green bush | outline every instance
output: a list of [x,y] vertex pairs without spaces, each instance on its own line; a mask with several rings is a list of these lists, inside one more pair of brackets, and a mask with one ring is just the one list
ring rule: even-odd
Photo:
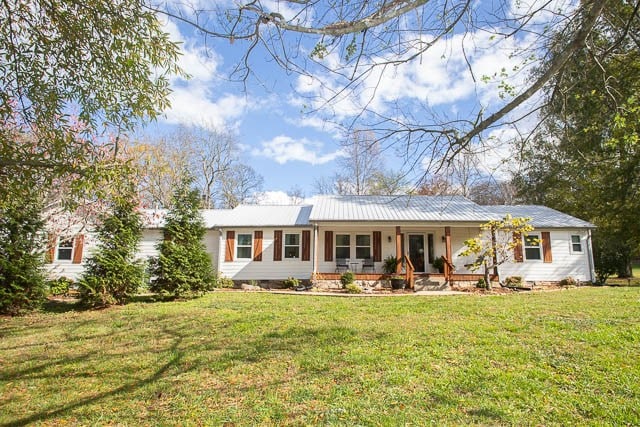
[[478,280],[476,284],[476,287],[482,289],[488,289],[488,286],[484,278],[482,278]]
[[398,258],[394,256],[390,255],[391,256],[388,256],[384,259],[382,268],[384,273],[387,274],[395,274],[398,262]]
[[221,277],[221,276],[216,279],[214,287],[217,288],[232,288],[236,285],[232,279],[225,277]]
[[165,220],[164,239],[158,245],[159,255],[152,264],[151,273],[153,277],[150,286],[150,291],[174,297],[198,296],[216,287],[216,276],[212,266],[210,257],[203,242],[206,231],[199,207],[200,203],[199,192],[190,188],[191,179],[185,179],[174,192],[171,206]]
[[44,271],[44,256],[42,250],[44,246],[43,235],[44,224],[41,218],[40,204],[37,197],[21,197],[17,195],[12,195],[6,199],[0,200],[0,314],[18,315],[26,311],[37,308],[44,302],[46,295],[46,287]]
[[510,276],[505,279],[505,286],[512,287],[518,287],[522,285],[523,281],[522,277],[520,276]]
[[292,277],[289,277],[283,281],[283,286],[284,284],[285,288],[291,289],[295,288],[300,285],[300,280],[296,278]]
[[142,219],[136,208],[137,204],[131,196],[117,196],[112,202],[111,212],[102,217],[101,222],[97,229],[99,243],[98,248],[87,261],[85,271],[78,283],[81,300],[83,304],[94,307],[101,307],[116,304],[124,304],[133,296],[144,283],[146,274],[144,261],[136,259],[139,240],[142,234]]
[[565,287],[578,286],[579,284],[579,282],[575,279],[572,277],[566,277],[559,282],[559,285]]
[[73,280],[63,276],[56,279],[50,280],[46,282],[48,286],[50,295],[58,296],[59,295],[64,295],[68,294],[70,287],[74,284]]
[[358,285],[354,283],[349,283],[343,287],[345,289],[347,293],[352,294],[357,294],[362,293],[362,288]]
[[443,272],[444,270],[444,264],[445,266],[444,259],[441,257],[436,257],[433,262],[432,264],[434,268],[440,272]]
[[343,288],[346,288],[346,286],[353,283],[355,278],[354,273],[347,271],[341,275],[340,281],[343,286]]

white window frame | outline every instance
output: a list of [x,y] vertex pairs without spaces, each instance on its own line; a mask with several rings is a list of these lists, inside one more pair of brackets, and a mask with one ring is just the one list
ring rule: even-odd
[[[301,233],[284,233],[283,244],[283,251],[285,259],[299,259],[301,252]],[[287,236],[297,236],[297,245],[293,244],[287,244]],[[289,256],[286,248],[297,248],[297,256]]]
[[[57,261],[66,262],[72,262],[74,253],[75,245],[75,238],[59,238],[56,246],[56,250],[55,257]],[[69,250],[69,258],[60,258],[60,249]],[[70,242],[70,246],[66,246],[62,247],[61,244],[66,242]]]
[[[246,259],[253,259],[253,233],[238,233],[236,239],[236,259],[240,260],[241,259],[245,260]],[[240,256],[240,248],[249,248],[249,257]],[[249,244],[240,244],[240,236],[249,236]]]
[[[583,249],[582,236],[578,234],[570,234],[569,239],[570,250],[572,254],[581,254],[585,251]],[[580,249],[579,250],[575,250],[575,246],[573,245],[579,245]],[[574,243],[574,237],[578,237],[578,241]]]
[[[372,235],[370,234],[356,234],[355,237],[355,258],[358,259],[372,258]],[[358,245],[358,237],[360,236],[364,236],[368,237],[369,243],[368,245]],[[369,256],[363,257],[358,256],[358,249],[360,248],[368,248]]]
[[[347,233],[336,233],[335,236],[334,247],[335,257],[336,259],[341,258],[350,259],[351,257],[351,234]],[[347,245],[338,245],[338,236],[347,236],[347,237],[349,241]],[[339,256],[338,253],[338,248],[347,248],[348,250],[348,256]]]
[[[523,250],[524,260],[535,262],[543,261],[544,257],[542,245],[541,234],[530,234],[523,237]],[[527,255],[527,249],[537,249],[539,253],[539,258],[529,258]],[[527,245],[527,241],[529,238],[533,238],[537,240],[537,245]]]

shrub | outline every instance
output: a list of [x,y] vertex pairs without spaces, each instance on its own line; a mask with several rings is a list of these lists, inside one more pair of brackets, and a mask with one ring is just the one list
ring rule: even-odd
[[482,278],[478,280],[476,284],[476,287],[482,289],[488,289],[488,285],[484,278]]
[[78,283],[81,300],[86,305],[98,307],[114,304],[124,304],[134,295],[143,284],[146,276],[144,262],[136,258],[138,245],[142,232],[142,220],[132,197],[125,195],[116,197],[112,203],[111,213],[107,214],[102,218],[97,230],[100,243],[97,250],[87,261],[84,274]]
[[358,285],[354,283],[349,283],[344,286],[344,288],[348,294],[357,294],[362,293],[362,288]]
[[47,281],[48,288],[50,294],[55,296],[60,295],[66,295],[69,291],[70,287],[74,284],[73,280],[63,276],[56,279],[51,280]]
[[343,286],[343,288],[346,288],[346,286],[353,283],[355,277],[353,273],[349,271],[347,271],[341,275],[340,281]]
[[165,221],[164,238],[158,245],[159,257],[155,259],[152,268],[152,274],[154,278],[151,282],[150,291],[174,297],[196,296],[214,288],[216,284],[216,277],[212,267],[211,260],[202,241],[206,232],[199,208],[200,202],[199,192],[190,189],[191,179],[185,179],[176,189],[173,195],[172,203]]
[[444,270],[444,264],[445,266],[444,259],[441,257],[436,257],[433,262],[432,264],[434,268],[440,272],[443,272]]
[[559,285],[564,287],[577,286],[579,285],[579,282],[575,279],[571,277],[566,277],[559,282]]
[[215,287],[218,288],[233,288],[235,285],[234,281],[230,278],[226,277],[221,277],[221,276],[216,279],[215,283]]
[[296,278],[292,277],[289,277],[283,281],[283,285],[287,288],[291,289],[295,288],[300,284],[300,280]]
[[18,195],[13,195],[6,200],[0,200],[0,314],[16,315],[28,310],[34,309],[40,306],[45,299],[46,293],[45,275],[43,270],[44,256],[41,249],[44,247],[43,236],[44,223],[41,219],[40,204],[37,197],[28,197],[24,198]]
[[505,279],[505,286],[512,287],[518,287],[522,285],[523,281],[521,276],[510,276]]

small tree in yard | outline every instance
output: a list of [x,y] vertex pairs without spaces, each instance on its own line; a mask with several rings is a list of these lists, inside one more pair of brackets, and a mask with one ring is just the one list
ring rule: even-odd
[[136,204],[132,196],[115,196],[110,211],[104,215],[97,229],[99,241],[98,250],[88,259],[86,270],[79,283],[82,302],[90,306],[99,307],[114,304],[124,304],[139,288],[143,283],[145,275],[145,270],[143,262],[135,259],[140,238],[142,234],[142,219],[140,214],[136,209]]
[[475,238],[469,239],[464,242],[466,249],[459,255],[464,256],[477,255],[476,260],[469,266],[472,271],[476,271],[482,269],[485,283],[488,289],[491,289],[490,275],[490,271],[502,264],[513,259],[514,249],[521,244],[519,236],[522,236],[533,230],[533,226],[529,223],[532,218],[523,218],[521,217],[515,218],[508,215],[500,220],[493,220],[481,225],[481,233]]
[[0,208],[0,314],[16,315],[24,311],[38,307],[45,300],[45,279],[43,269],[44,259],[43,250],[43,234],[44,226],[41,216],[41,206],[37,197],[27,198],[15,195],[6,199]]
[[210,257],[202,241],[206,231],[199,208],[200,204],[200,197],[198,191],[191,189],[192,179],[185,179],[174,192],[172,203],[165,220],[164,239],[158,246],[160,254],[158,258],[153,261],[151,270],[154,277],[151,284],[151,291],[158,293],[175,297],[194,296],[211,289],[215,286],[216,278],[212,266]]

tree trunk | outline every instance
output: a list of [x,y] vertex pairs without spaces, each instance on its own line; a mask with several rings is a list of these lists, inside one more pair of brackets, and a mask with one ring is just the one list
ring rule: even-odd
[[484,278],[486,286],[486,289],[490,290],[491,289],[492,289],[491,285],[490,276],[490,270],[489,266],[485,261],[484,266]]

